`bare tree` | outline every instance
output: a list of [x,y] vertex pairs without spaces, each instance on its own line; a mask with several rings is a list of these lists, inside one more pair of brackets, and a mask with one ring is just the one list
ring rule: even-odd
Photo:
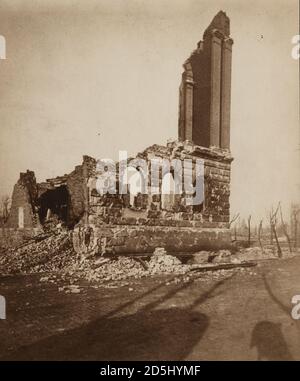
[[287,226],[285,222],[284,221],[282,211],[282,209],[281,204],[279,209],[280,211],[281,222],[284,234],[286,237],[289,247],[290,254],[291,252],[292,254],[292,247],[290,237],[287,230]]
[[298,218],[300,213],[300,208],[295,208],[292,212],[292,216],[294,228],[294,247],[297,248],[298,246],[298,230],[299,222]]
[[277,247],[278,251],[278,255],[281,259],[282,255],[282,251],[279,242],[276,229],[277,221],[277,216],[280,206],[280,202],[279,202],[277,207],[274,213],[273,212],[273,207],[270,214],[270,218],[271,232],[273,232]]
[[263,220],[260,220],[259,226],[258,229],[258,240],[262,251],[264,251],[263,246],[261,240],[261,236],[263,224]]
[[234,229],[234,240],[237,241],[237,224],[235,224]]
[[272,217],[274,212],[273,210],[273,206],[272,208],[269,215],[270,231],[270,245],[273,245],[273,236],[272,221]]
[[249,215],[248,218],[248,245],[250,248],[251,244],[251,215]]
[[[229,229],[233,223],[239,218],[239,213],[236,213],[230,221],[229,224]],[[237,226],[235,222],[234,229],[234,240],[237,241]]]
[[230,227],[234,221],[235,222],[239,217],[241,215],[238,213],[236,213],[230,221],[229,224]]

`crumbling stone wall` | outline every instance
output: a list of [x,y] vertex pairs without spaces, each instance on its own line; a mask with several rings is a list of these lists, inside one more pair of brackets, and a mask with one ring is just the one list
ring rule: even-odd
[[76,166],[74,171],[70,173],[67,177],[66,184],[69,194],[69,207],[68,224],[73,227],[84,216],[86,211],[88,207],[88,193],[87,184],[90,174],[94,170],[96,163],[95,159],[85,155],[83,157],[83,161],[82,165]]
[[96,160],[84,155],[82,164],[77,166],[70,174],[66,174],[55,178],[48,179],[44,182],[36,183],[34,172],[29,170],[25,173],[21,173],[18,181],[14,187],[11,210],[6,228],[20,228],[19,223],[19,207],[23,208],[24,214],[24,229],[34,228],[38,227],[42,228],[41,223],[44,223],[41,219],[40,210],[44,205],[46,196],[49,194],[49,203],[51,200],[51,195],[55,193],[59,195],[64,193],[62,188],[66,189],[68,196],[66,202],[67,212],[67,216],[64,222],[71,227],[78,223],[83,216],[87,207],[87,181],[91,168],[95,166]]
[[[24,228],[32,230],[40,225],[38,214],[39,200],[45,192],[66,185],[69,194],[68,213],[68,223],[70,227],[76,225],[73,236],[75,248],[79,251],[89,253],[107,253],[152,252],[158,246],[163,246],[169,251],[196,251],[202,249],[226,247],[230,246],[229,219],[230,172],[232,158],[227,150],[203,148],[190,142],[181,142],[175,141],[165,146],[153,145],[137,155],[136,159],[144,159],[147,164],[148,181],[151,181],[151,171],[159,171],[158,182],[158,194],[137,194],[132,205],[129,194],[100,194],[96,188],[98,177],[96,160],[84,155],[82,165],[75,167],[74,171],[67,175],[53,179],[48,179],[45,183],[36,184],[34,173],[29,171],[26,175],[22,174],[14,189],[11,214],[9,220],[10,228],[18,228],[18,207],[22,206],[24,210]],[[192,172],[195,171],[195,162],[199,159],[203,160],[204,166],[204,202],[200,205],[187,205],[182,201],[186,197],[185,193],[172,195],[172,199],[163,208],[161,189],[164,173],[162,169],[152,168],[150,163],[152,158],[185,160],[190,159],[193,164]],[[127,164],[135,162],[131,157]],[[116,177],[117,187],[120,179]]]
[[[134,205],[128,203],[129,194],[100,194],[96,188],[97,178],[96,163],[90,168],[88,186],[88,201],[87,218],[81,220],[74,232],[74,245],[78,251],[86,252],[105,253],[151,252],[158,246],[162,246],[171,251],[196,251],[201,249],[227,247],[230,245],[229,221],[230,169],[232,159],[228,152],[217,149],[213,150],[198,146],[188,142],[183,143],[177,141],[164,146],[155,145],[138,154],[137,158],[144,159],[148,164],[148,181],[151,181],[151,159],[155,158],[184,160],[189,158],[195,165],[196,159],[202,159],[204,163],[204,202],[200,207],[186,204],[182,202],[186,195],[184,193],[174,195],[173,204],[166,209],[162,205],[162,194],[137,194]],[[161,186],[164,173],[161,168],[159,175],[159,188]],[[85,234],[85,228],[89,230],[90,238],[87,245]],[[129,158],[128,165],[133,161]],[[121,181],[117,177],[117,182]]]
[[230,205],[229,201],[230,193],[230,162],[222,162],[210,160],[207,160],[205,167],[205,209],[204,214],[207,216],[211,216],[211,222],[216,222],[225,223],[227,227],[228,225],[230,214]]
[[37,197],[38,190],[35,176],[33,172],[28,170],[26,173],[21,173],[18,182],[15,184],[12,196],[12,202],[9,217],[6,226],[9,228],[15,228],[19,227],[19,208],[23,208],[23,222],[24,228],[33,228],[39,226],[39,222],[37,218],[35,201]]
[[84,213],[85,206],[83,185],[84,183],[83,170],[81,165],[76,166],[74,171],[70,173],[68,177],[66,182],[69,193],[70,201],[69,199],[68,219],[71,224],[76,223],[80,220]]

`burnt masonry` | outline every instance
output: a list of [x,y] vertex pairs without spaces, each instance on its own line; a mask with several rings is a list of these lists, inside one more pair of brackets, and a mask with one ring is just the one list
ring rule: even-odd
[[[158,171],[157,193],[118,194],[99,193],[96,184],[103,175],[97,166],[96,160],[84,155],[82,164],[76,167],[70,174],[37,183],[33,172],[22,173],[13,191],[11,212],[6,228],[2,230],[2,238],[9,230],[11,235],[30,234],[45,230],[49,222],[54,220],[71,228],[75,250],[89,254],[151,253],[157,247],[165,247],[168,252],[194,252],[203,249],[229,247],[230,243],[229,219],[230,173],[232,159],[229,146],[230,126],[231,49],[232,45],[229,28],[229,19],[222,10],[215,17],[204,33],[203,40],[185,63],[180,89],[178,141],[169,142],[166,146],[154,145],[137,154],[135,158],[130,158],[126,162],[150,188],[151,172]],[[183,161],[188,158],[192,163],[190,170],[193,180],[196,180],[196,161],[202,158],[204,174],[204,201],[197,205],[189,205],[186,201],[186,194],[162,194],[165,176],[174,176],[171,167],[168,174],[161,168],[153,167],[151,160],[155,158]],[[147,168],[139,168],[138,159],[144,159]],[[119,189],[120,177],[116,173],[117,190]]]

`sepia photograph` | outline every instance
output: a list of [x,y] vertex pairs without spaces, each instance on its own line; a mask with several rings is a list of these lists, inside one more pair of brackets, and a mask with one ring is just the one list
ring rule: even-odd
[[299,0],[0,0],[0,372],[5,363],[34,362],[67,362],[94,363],[96,376],[198,376],[208,362],[272,362],[300,361],[300,163],[299,74],[300,41]]

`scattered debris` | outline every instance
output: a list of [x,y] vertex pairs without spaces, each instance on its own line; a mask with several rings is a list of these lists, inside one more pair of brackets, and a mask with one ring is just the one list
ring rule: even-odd
[[162,273],[166,273],[183,274],[190,270],[190,265],[183,265],[181,261],[177,258],[171,255],[168,255],[164,248],[156,248],[148,264],[148,269],[150,274],[153,275]]
[[219,252],[215,253],[209,257],[209,261],[207,262],[218,263],[227,263],[231,261],[232,256],[230,251],[228,250],[220,250]]
[[[94,256],[86,257],[77,253],[73,249],[71,238],[67,230],[57,230],[41,240],[32,241],[26,245],[13,250],[9,249],[0,255],[0,273],[5,274],[28,273],[47,273],[40,277],[40,282],[58,284],[60,292],[73,293],[81,293],[81,288],[74,283],[85,280],[91,283],[93,287],[97,288],[99,283],[106,287],[119,287],[127,285],[126,280],[130,278],[134,279],[163,274],[171,274],[176,276],[172,281],[167,281],[165,285],[182,282],[189,282],[193,273],[202,272],[201,277],[205,278],[207,272],[209,277],[222,276],[237,268],[242,272],[248,267],[253,267],[257,265],[257,260],[277,258],[276,249],[272,246],[266,246],[263,252],[260,247],[244,248],[234,254],[227,250],[221,250],[217,252],[202,251],[192,255],[186,265],[178,258],[167,253],[165,249],[161,247],[155,249],[154,253],[146,259],[142,259],[135,256],[120,256],[100,257]],[[283,250],[283,258],[291,255],[288,250]],[[70,284],[61,287],[60,280]],[[133,287],[128,287],[129,292],[133,291]],[[248,272],[249,275],[255,275],[255,272]]]
[[49,277],[45,276],[47,277],[42,277],[40,278],[40,282],[47,282],[49,279]]
[[48,237],[38,242],[34,241],[25,246],[14,249],[7,249],[0,257],[0,273],[5,274],[51,272],[59,271],[64,268],[73,261],[77,255],[74,251],[68,230],[58,233],[54,233]]
[[77,285],[66,285],[68,286],[59,287],[59,292],[65,291],[63,292],[67,293],[71,293],[76,294],[81,292],[81,290],[79,286]]

